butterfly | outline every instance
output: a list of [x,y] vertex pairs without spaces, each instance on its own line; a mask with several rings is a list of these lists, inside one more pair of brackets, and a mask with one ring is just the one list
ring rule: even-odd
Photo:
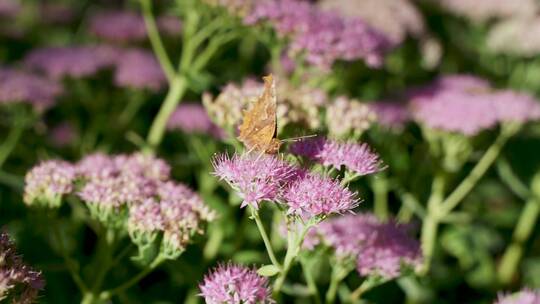
[[263,77],[264,83],[264,92],[259,96],[250,109],[243,112],[243,121],[239,128],[239,134],[238,138],[246,147],[250,151],[257,151],[261,153],[272,154],[277,154],[283,141],[277,139],[277,117],[276,113],[277,107],[277,101],[275,83],[272,73],[270,75]]

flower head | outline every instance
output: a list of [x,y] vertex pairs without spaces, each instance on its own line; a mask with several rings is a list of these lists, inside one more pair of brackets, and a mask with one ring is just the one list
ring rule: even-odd
[[536,304],[540,303],[540,290],[533,290],[525,289],[518,292],[512,294],[506,295],[500,294],[497,299],[497,301],[493,304]]
[[313,243],[321,242],[333,248],[337,257],[342,258],[355,258],[358,272],[363,276],[378,275],[388,278],[398,277],[404,264],[410,267],[418,267],[421,262],[420,246],[418,242],[407,234],[407,228],[391,221],[386,223],[381,222],[374,216],[370,214],[358,214],[356,215],[347,215],[333,218],[319,224],[312,229],[310,238]]
[[0,232],[0,301],[9,300],[13,303],[34,303],[38,295],[39,290],[44,287],[44,282],[42,278],[41,273],[36,271],[25,265],[21,259],[17,254],[14,246],[6,232]]
[[398,277],[402,270],[403,265],[413,268],[418,268],[421,264],[420,246],[418,241],[408,236],[406,230],[392,222],[387,223],[380,223],[373,232],[376,235],[372,235],[368,245],[364,246],[357,257],[357,270],[362,276],[377,275],[390,279]]
[[114,76],[114,81],[117,86],[122,87],[127,87],[139,89],[147,89],[155,92],[165,86],[166,82],[166,78],[157,60],[152,53],[142,49],[128,49],[119,57],[116,63],[116,70]]
[[503,90],[492,94],[492,99],[499,122],[507,122],[511,121],[516,122],[523,123],[540,119],[540,102],[530,95],[509,90]]
[[62,92],[62,87],[56,82],[27,72],[10,69],[5,69],[0,67],[0,104],[7,103],[23,102],[33,105],[36,109],[41,110],[48,108],[54,104],[56,99]]
[[[98,37],[109,41],[118,43],[139,42],[144,40],[147,36],[146,28],[143,17],[135,12],[127,11],[102,11],[92,16],[90,22],[90,32]],[[181,23],[178,18],[171,16],[159,16],[157,19],[157,28],[163,33],[172,36],[181,33]]]
[[90,76],[95,74],[102,69],[113,65],[119,51],[109,46],[72,46],[70,47],[52,47],[35,49],[28,54],[24,60],[28,67],[42,71],[50,77],[55,78],[69,77],[76,78],[81,78]]
[[256,155],[252,153],[251,154],[235,155],[230,157],[225,154],[220,155],[214,158],[213,162],[214,170],[214,174],[221,179],[226,181],[243,199],[242,207],[249,204],[257,209],[259,203],[264,200],[274,201],[279,198],[285,184],[289,182],[298,172],[299,169],[273,156],[267,155]]
[[361,18],[372,27],[384,33],[392,43],[396,45],[402,42],[408,34],[418,37],[424,33],[424,23],[421,14],[411,2],[407,0],[365,0],[361,1],[349,0],[324,0],[319,2],[319,6],[326,10],[336,10],[345,16]]
[[431,86],[420,89],[410,95],[411,101],[410,105],[413,117],[416,121],[425,126],[432,129],[438,129],[443,131],[460,133],[469,136],[473,136],[486,129],[489,129],[495,126],[497,122],[497,118],[494,105],[491,99],[492,96],[482,84],[481,80],[477,80],[472,78],[454,78],[438,80]]
[[351,135],[360,135],[369,128],[376,119],[376,115],[368,105],[357,100],[353,100],[343,97],[339,97],[327,107],[326,120],[330,135],[334,137],[341,138]]
[[373,103],[369,104],[370,108],[376,113],[377,119],[376,118],[377,123],[385,127],[396,130],[397,129],[402,129],[405,125],[410,119],[410,114],[406,106],[406,104],[397,102],[383,101]]
[[358,206],[359,202],[355,194],[348,189],[340,185],[339,181],[318,175],[314,174],[306,174],[306,175],[293,181],[287,188],[283,195],[283,200],[288,208],[288,213],[292,214],[296,214],[305,218],[309,218],[317,216],[329,215],[335,213],[342,213],[350,211]]
[[389,45],[386,37],[369,26],[359,18],[345,18],[334,12],[325,12],[308,2],[293,0],[258,1],[249,15],[245,19],[246,24],[253,24],[268,21],[280,36],[289,36],[291,42],[288,48],[292,54],[303,54],[306,61],[310,64],[327,69],[337,60],[352,60],[363,59],[369,66],[380,66],[384,52],[388,49]]
[[76,177],[76,170],[70,163],[56,160],[52,160],[43,162],[29,171],[25,177],[24,202],[29,205],[43,205],[51,207],[57,207],[60,205],[63,195],[67,194],[73,191],[73,184]]
[[172,130],[178,129],[188,134],[193,133],[198,133],[211,135],[216,138],[223,138],[225,134],[224,134],[223,130],[216,126],[210,119],[204,107],[199,104],[192,103],[190,104],[180,104],[177,108],[171,115],[167,124],[167,129]]
[[206,275],[203,281],[199,286],[201,294],[207,304],[219,304],[223,303],[238,304],[262,304],[275,303],[271,298],[270,290],[267,279],[257,274],[256,270],[238,265],[228,264],[219,266]]
[[140,41],[146,38],[146,30],[143,17],[133,12],[127,11],[103,11],[105,12],[100,12],[92,16],[90,22],[90,30],[95,36],[115,42],[123,42]]
[[290,149],[291,153],[307,157],[320,163],[326,166],[332,166],[340,171],[343,165],[347,169],[359,175],[365,175],[375,173],[382,169],[381,162],[378,155],[372,152],[370,148],[367,144],[347,143],[343,143],[326,139],[322,137],[318,137],[301,140],[291,145]]
[[535,0],[521,0],[517,1],[495,0],[477,0],[473,1],[465,0],[443,0],[439,3],[449,11],[457,15],[463,16],[474,22],[481,23],[491,20],[516,16],[526,16],[537,10],[537,5]]

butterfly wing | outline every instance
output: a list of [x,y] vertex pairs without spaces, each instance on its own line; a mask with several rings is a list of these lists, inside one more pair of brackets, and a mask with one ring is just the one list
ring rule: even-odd
[[240,133],[238,139],[243,142],[248,150],[254,150],[262,152],[269,152],[274,150],[273,146],[275,146],[277,126],[276,109],[277,111],[277,100],[275,90],[275,83],[271,74],[270,76],[264,77],[264,90],[261,96],[259,97],[250,110],[244,112],[243,121],[239,129]]

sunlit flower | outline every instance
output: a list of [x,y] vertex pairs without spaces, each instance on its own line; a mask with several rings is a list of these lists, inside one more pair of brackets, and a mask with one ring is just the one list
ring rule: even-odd
[[351,142],[343,142],[333,141],[320,137],[301,140],[291,145],[290,149],[291,153],[309,158],[318,162],[326,166],[332,166],[339,170],[343,167],[359,175],[365,175],[375,173],[382,169],[381,162],[378,155],[372,152],[370,148],[367,144],[359,144]]
[[502,90],[504,91],[499,91],[491,95],[491,98],[494,104],[497,117],[500,122],[508,122],[510,121],[523,123],[540,119],[540,102],[530,95],[509,90]]
[[167,81],[165,75],[160,66],[157,60],[151,52],[141,49],[128,49],[119,57],[116,63],[116,70],[114,76],[114,81],[117,86],[122,87],[126,87],[138,89],[145,89],[153,91],[157,91],[165,86]]
[[262,304],[275,303],[271,298],[271,293],[267,279],[257,274],[256,270],[248,268],[243,266],[231,264],[219,266],[206,275],[203,281],[199,286],[202,296],[207,304],[220,304],[224,303],[237,304]]
[[318,5],[326,10],[336,10],[345,16],[352,17],[359,17],[371,26],[384,33],[393,44],[400,44],[406,37],[409,34],[415,37],[421,36],[424,32],[424,23],[421,14],[412,3],[407,0],[364,0],[360,1],[352,0],[321,0]]
[[513,1],[501,0],[477,0],[473,1],[467,0],[443,0],[438,2],[439,4],[454,14],[466,17],[472,21],[480,23],[495,19],[506,18],[516,16],[525,16],[533,14],[537,9],[537,5],[535,0],[517,0]]
[[243,200],[242,207],[249,205],[257,208],[259,203],[265,200],[274,201],[279,198],[285,184],[289,182],[297,173],[298,169],[274,156],[266,155],[256,155],[254,152],[249,154],[237,155],[230,157],[225,154],[220,155],[214,158],[213,163],[215,175],[224,180],[237,192]]
[[6,232],[0,232],[0,301],[8,300],[12,303],[30,304],[35,302],[38,296],[39,290],[43,289],[45,283],[40,272],[35,271],[23,263],[21,257],[17,255],[14,246]]
[[355,194],[348,189],[340,185],[339,181],[326,177],[314,174],[306,174],[306,175],[293,181],[287,188],[283,195],[283,200],[288,208],[288,213],[292,214],[296,214],[306,218],[317,216],[329,215],[335,213],[342,213],[350,211],[358,206],[359,202]]
[[366,103],[361,103],[360,101],[352,99],[352,100],[345,97],[339,97],[327,107],[326,118],[326,123],[328,127],[330,135],[337,138],[344,138],[351,135],[358,136],[368,129],[376,119],[376,115]]
[[505,294],[507,295],[500,294],[494,304],[536,304],[540,303],[540,291],[534,290],[525,289],[518,292],[511,294]]
[[42,205],[52,207],[56,207],[60,206],[62,197],[67,194],[73,191],[73,183],[76,177],[76,170],[70,163],[58,160],[44,161],[30,170],[25,177],[24,202],[29,205]]
[[540,39],[538,38],[540,33],[540,18],[536,15],[512,18],[498,22],[490,28],[486,42],[489,49],[495,53],[505,54],[515,56],[527,57],[530,58],[540,53]]

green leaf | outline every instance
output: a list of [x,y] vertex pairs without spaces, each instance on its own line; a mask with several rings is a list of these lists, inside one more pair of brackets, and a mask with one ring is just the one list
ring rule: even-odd
[[258,269],[257,272],[258,274],[262,276],[269,277],[273,276],[279,273],[280,271],[280,269],[274,265],[270,264],[271,265],[265,265]]

